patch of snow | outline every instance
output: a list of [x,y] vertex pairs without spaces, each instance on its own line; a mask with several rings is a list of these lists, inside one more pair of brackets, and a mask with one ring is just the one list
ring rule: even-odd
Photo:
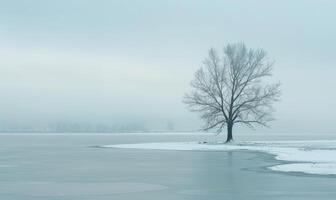
[[295,163],[291,164],[287,164],[279,165],[271,167],[269,168],[272,170],[286,172],[302,172],[311,174],[328,175],[336,175],[336,163]]
[[290,164],[283,164],[271,167],[269,168],[272,170],[286,172],[300,172],[312,174],[332,175],[336,175],[336,141],[318,140],[320,141],[292,141],[270,142],[246,142],[225,144],[215,143],[182,142],[166,143],[151,143],[129,144],[106,145],[100,147],[111,148],[123,148],[140,149],[163,150],[172,150],[195,151],[220,151],[243,150],[256,151],[268,153],[274,155],[277,160],[295,162]]

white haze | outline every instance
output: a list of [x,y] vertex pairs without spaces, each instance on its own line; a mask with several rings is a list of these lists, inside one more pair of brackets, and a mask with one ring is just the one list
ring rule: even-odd
[[[334,1],[197,1],[70,1],[39,1],[1,1],[0,6],[0,125],[11,124],[38,125],[61,121],[110,124],[120,124],[135,123],[143,124],[150,130],[164,130],[169,122],[173,123],[176,130],[197,130],[201,124],[195,113],[190,113],[182,102],[184,92],[188,91],[193,74],[200,66],[210,47],[220,48],[227,43],[244,41],[248,47],[264,48],[275,61],[275,79],[281,81],[283,94],[280,102],[275,104],[277,121],[271,124],[273,129],[257,129],[262,132],[301,133],[335,133],[336,81],[336,65],[334,49],[336,45],[335,6]],[[249,132],[247,128],[241,132]]]

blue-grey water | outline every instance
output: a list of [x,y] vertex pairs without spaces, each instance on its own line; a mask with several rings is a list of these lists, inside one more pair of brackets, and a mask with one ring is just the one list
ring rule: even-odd
[[318,176],[298,174],[277,173],[267,170],[266,167],[279,163],[269,155],[260,153],[236,151],[232,152],[211,152],[171,151],[101,148],[96,148],[95,146],[110,144],[147,142],[211,140],[210,136],[187,135],[159,135],[151,134],[145,135],[135,134],[101,135],[67,134],[42,135],[36,134],[1,134],[0,139],[0,200],[120,200],[142,199],[147,200],[240,200],[281,200],[290,199],[301,200],[332,200],[336,199],[336,178],[325,176]]

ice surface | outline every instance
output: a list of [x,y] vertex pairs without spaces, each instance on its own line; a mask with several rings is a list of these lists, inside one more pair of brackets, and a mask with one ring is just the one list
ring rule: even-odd
[[163,150],[175,150],[198,151],[219,151],[242,150],[256,151],[268,153],[274,155],[277,160],[288,161],[293,163],[279,165],[270,167],[271,170],[287,172],[299,172],[312,174],[329,175],[336,175],[336,140],[320,140],[318,141],[294,141],[260,142],[245,142],[228,144],[212,143],[185,142],[167,143],[152,143],[130,144],[106,145],[101,147],[112,148],[127,148],[140,149]]

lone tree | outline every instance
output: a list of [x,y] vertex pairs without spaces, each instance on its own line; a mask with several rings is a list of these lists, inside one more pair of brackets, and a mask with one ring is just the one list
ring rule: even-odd
[[240,123],[248,126],[252,128],[256,125],[267,126],[267,122],[274,120],[271,115],[273,111],[272,103],[278,100],[280,93],[280,83],[269,83],[268,77],[272,77],[272,70],[273,62],[269,61],[264,50],[260,49],[249,49],[241,42],[236,44],[230,44],[224,47],[223,55],[220,57],[215,49],[210,49],[209,54],[203,63],[203,66],[195,73],[195,77],[191,84],[193,90],[185,95],[184,102],[189,105],[191,111],[200,112],[202,118],[205,122],[204,130],[207,130],[216,128],[220,134],[225,126],[227,129],[227,143],[233,140],[232,130],[234,125]]

